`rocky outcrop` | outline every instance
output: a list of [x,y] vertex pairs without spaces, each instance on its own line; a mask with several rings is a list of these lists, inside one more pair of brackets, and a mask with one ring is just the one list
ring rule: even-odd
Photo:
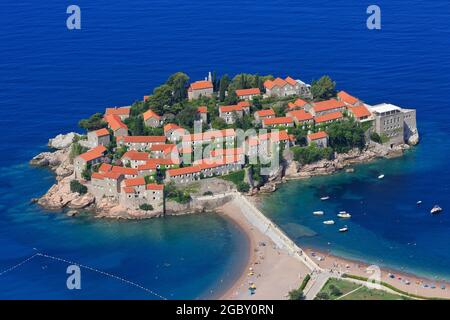
[[64,208],[79,209],[83,209],[91,205],[95,202],[94,196],[88,193],[83,195],[81,195],[78,193],[71,192],[70,187],[70,182],[72,179],[71,177],[67,177],[62,179],[51,187],[44,196],[43,196],[36,202],[41,206],[46,209],[51,210],[60,210]]
[[69,147],[72,143],[74,138],[76,137],[80,137],[80,135],[74,132],[69,132],[71,133],[57,135],[55,138],[49,139],[48,145],[50,148],[57,149],[65,149]]
[[408,145],[409,145],[413,146],[418,144],[419,142],[419,133],[417,132],[408,137],[407,141]]

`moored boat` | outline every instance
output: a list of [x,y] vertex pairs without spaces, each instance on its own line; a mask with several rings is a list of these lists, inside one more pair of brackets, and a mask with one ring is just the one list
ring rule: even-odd
[[430,210],[431,214],[436,214],[442,212],[443,210],[439,205],[435,205],[431,210],[431,212]]
[[314,210],[313,215],[324,215],[324,211],[315,211]]
[[382,179],[386,176],[383,174],[382,174],[378,176],[378,179]]
[[339,232],[347,232],[348,231],[348,227],[346,226],[345,226],[341,228],[340,227]]
[[335,223],[334,220],[327,220],[323,222],[324,224],[329,225],[333,225]]
[[321,197],[320,200],[324,201],[330,199],[330,197],[328,196],[323,196],[325,197]]
[[336,215],[340,218],[351,218],[351,214],[347,213],[340,213]]

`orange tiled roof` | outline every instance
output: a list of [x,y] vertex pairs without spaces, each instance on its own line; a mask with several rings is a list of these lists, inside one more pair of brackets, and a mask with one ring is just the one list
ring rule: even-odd
[[105,128],[104,128],[94,131],[96,135],[100,137],[103,136],[109,135],[109,131]]
[[110,128],[114,131],[115,131],[122,128],[128,130],[128,128],[121,120],[118,115],[106,115],[104,118]]
[[117,140],[122,141],[125,143],[163,143],[167,140],[165,136],[122,136],[117,138]]
[[241,101],[237,103],[238,106],[242,108],[245,108],[250,107],[250,102],[248,101]]
[[132,187],[124,187],[121,189],[125,192],[123,193],[135,193],[135,189]]
[[211,150],[210,154],[211,154],[212,157],[216,157],[226,155],[226,156],[231,155],[239,155],[243,154],[243,149],[241,148],[228,148],[224,149],[217,149]]
[[183,140],[192,141],[198,141],[209,140],[213,138],[224,138],[233,136],[233,138],[236,134],[234,129],[222,129],[224,130],[219,130],[207,131],[203,133],[198,133],[185,135],[183,136]]
[[324,138],[328,137],[328,134],[324,131],[318,131],[320,132],[308,134],[307,137],[307,138],[311,140],[315,140]]
[[345,104],[335,99],[330,99],[328,100],[319,102],[315,102],[313,105],[313,108],[315,112],[319,112],[324,111],[341,108],[345,107]]
[[287,115],[291,117],[296,119],[298,121],[305,121],[312,120],[313,118],[313,116],[309,113],[304,110],[295,110],[287,113]]
[[100,166],[98,171],[101,173],[103,173],[111,171],[111,170],[113,166],[110,164],[104,163],[103,162]]
[[352,105],[357,103],[358,101],[359,103],[359,99],[355,98],[357,97],[352,96],[346,92],[344,91],[340,91],[337,95],[340,100],[344,102]]
[[113,166],[111,172],[116,173],[117,173],[125,175],[138,175],[138,174],[137,170],[133,168],[129,168],[120,166]]
[[99,158],[103,156],[107,149],[102,145],[100,145],[84,153],[79,155],[82,159],[88,162],[89,161]]
[[103,180],[104,178],[104,177],[101,173],[95,172],[93,172],[91,176],[91,179],[96,179]]
[[145,182],[145,181],[144,177],[136,177],[138,178],[133,178],[124,180],[124,183],[126,187],[131,187],[143,185],[147,184]]
[[263,110],[261,110],[254,112],[260,117],[262,117],[275,116],[275,112],[271,109],[267,109]]
[[259,88],[252,88],[248,89],[240,89],[236,90],[236,94],[238,97],[250,95],[260,95],[260,93],[261,93]]
[[198,112],[201,113],[207,113],[207,107],[205,106],[199,106],[197,109]]
[[292,118],[290,117],[278,117],[274,118],[267,118],[263,119],[263,124],[266,125],[276,125],[289,124],[293,122]]
[[288,104],[288,108],[291,109],[292,109],[305,106],[307,104],[309,104],[307,102],[299,98],[294,102],[289,102]]
[[131,151],[124,152],[126,153],[122,156],[122,160],[123,158],[127,158],[131,160],[145,160],[149,159],[149,154],[145,152],[140,152],[131,150]]
[[191,166],[187,167],[179,168],[167,170],[168,175],[171,176],[175,176],[189,174],[200,172],[200,168],[197,166]]
[[295,80],[289,76],[284,80],[287,82],[287,83],[293,86],[295,86],[297,84],[296,80]]
[[129,115],[130,113],[130,107],[122,107],[116,108],[118,107],[114,107],[112,108],[106,108],[105,115]]
[[264,87],[268,88],[266,89],[271,89],[276,86],[281,87],[283,87],[288,84],[295,86],[297,82],[293,79],[290,77],[285,78],[287,79],[282,79],[278,77],[274,80],[266,80],[264,83]]
[[154,161],[148,161],[143,165],[139,165],[137,168],[138,171],[145,170],[156,170],[157,167],[157,163]]
[[156,184],[152,183],[153,184],[147,184],[146,187],[147,190],[162,190],[164,189],[164,185],[160,184]]
[[213,88],[213,86],[212,82],[204,80],[200,81],[197,81],[190,84],[189,90],[200,90]]
[[151,118],[157,118],[155,119],[160,120],[160,116],[155,113],[155,112],[150,109],[143,113],[144,122],[145,121]]
[[179,126],[178,125],[173,123],[169,123],[169,124],[164,125],[164,133],[166,133],[171,130],[175,130],[180,129],[185,130]]
[[326,114],[322,116],[320,116],[315,118],[315,122],[318,123],[334,120],[338,120],[337,119],[343,118],[343,116],[341,112],[331,112],[333,113]]
[[353,113],[356,118],[368,117],[372,115],[371,114],[369,110],[363,105],[359,105],[361,106],[348,107],[349,111]]
[[243,111],[243,107],[238,105],[229,105],[227,106],[220,106],[219,109],[221,113],[227,112],[242,111]]
[[156,151],[171,152],[177,146],[174,144],[157,144],[155,145],[151,145],[153,146],[149,149],[152,151]]

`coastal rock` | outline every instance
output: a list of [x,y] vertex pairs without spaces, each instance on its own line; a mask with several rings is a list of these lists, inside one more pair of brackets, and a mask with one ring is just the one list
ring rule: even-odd
[[51,169],[56,170],[56,167],[60,165],[63,162],[68,160],[68,156],[69,152],[67,149],[62,149],[64,150],[60,150],[53,152],[43,152],[34,157],[30,160],[30,164],[36,166],[49,166]]
[[300,166],[298,162],[296,161],[291,161],[287,167],[285,171],[285,175],[288,176],[296,175],[298,172],[300,168]]
[[88,193],[85,194],[80,196],[79,196],[70,201],[66,206],[72,209],[81,209],[85,208],[89,206],[95,202],[95,198],[92,194]]
[[409,145],[413,146],[418,144],[419,142],[419,134],[417,131],[416,133],[410,136],[407,141],[408,145]]
[[55,138],[49,139],[48,145],[50,148],[57,149],[64,149],[68,148],[72,144],[73,140],[75,137],[79,137],[80,135],[74,132],[69,132],[71,133],[57,135]]
[[71,210],[67,211],[66,215],[70,217],[74,216],[78,214],[78,211],[76,210]]

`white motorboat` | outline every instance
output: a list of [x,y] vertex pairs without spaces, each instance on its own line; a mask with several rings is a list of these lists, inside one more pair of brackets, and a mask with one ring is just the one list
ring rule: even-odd
[[327,220],[323,222],[323,223],[327,225],[331,225],[335,224],[335,221],[333,220]]
[[435,205],[431,210],[431,212],[430,210],[431,214],[436,214],[442,212],[443,210],[439,205]]
[[346,213],[340,213],[336,215],[340,218],[351,218],[351,214],[344,212]]
[[417,200],[417,205],[423,204],[422,203],[422,201],[420,199],[418,202]]
[[314,210],[313,215],[319,215],[317,216],[324,215],[324,211],[315,211]]
[[324,201],[330,199],[330,197],[328,196],[323,196],[325,197],[321,197],[320,200]]
[[339,214],[344,214],[348,212],[345,211],[339,211]]
[[386,176],[383,174],[382,174],[378,176],[378,179],[382,179]]
[[346,226],[345,226],[341,228],[340,227],[339,232],[347,232],[348,231],[348,227]]

